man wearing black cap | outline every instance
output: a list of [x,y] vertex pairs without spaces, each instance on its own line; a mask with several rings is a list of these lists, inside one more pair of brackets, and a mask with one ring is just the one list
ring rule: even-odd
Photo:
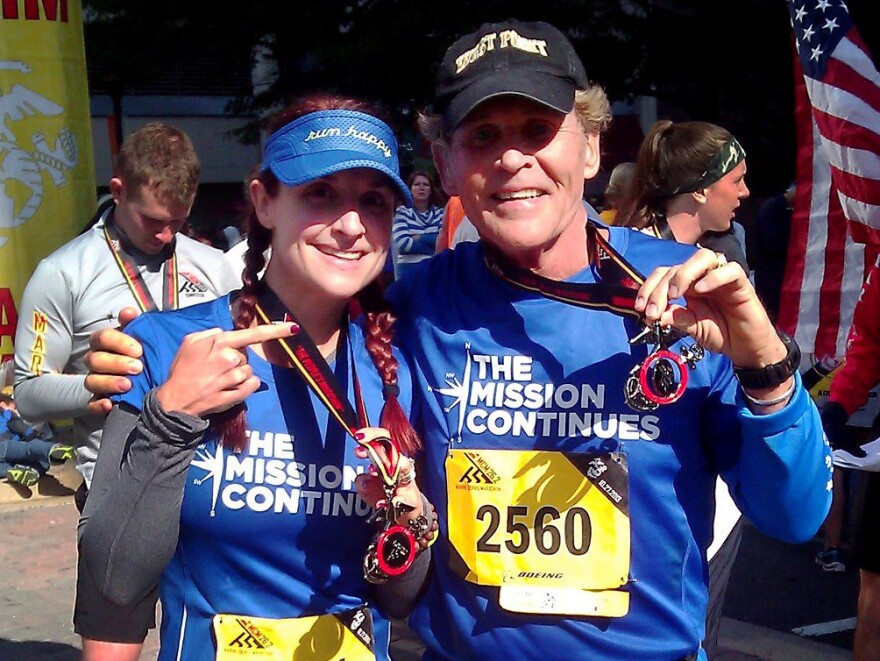
[[584,182],[599,171],[601,132],[611,118],[605,92],[590,83],[572,44],[552,25],[512,21],[484,26],[453,44],[441,63],[432,113],[421,118],[446,191],[458,196],[483,241],[445,252],[401,282],[392,294],[399,317],[398,336],[411,353],[422,388],[425,453],[421,487],[438,506],[443,536],[436,548],[434,581],[410,623],[427,644],[427,658],[482,659],[513,653],[520,659],[543,659],[554,649],[582,659],[700,659],[706,607],[706,549],[710,543],[715,477],[721,473],[743,511],[765,532],[793,542],[811,538],[829,507],[830,466],[816,411],[797,377],[798,350],[791,340],[777,334],[741,268],[708,251],[656,240],[630,230],[589,223],[582,202]]

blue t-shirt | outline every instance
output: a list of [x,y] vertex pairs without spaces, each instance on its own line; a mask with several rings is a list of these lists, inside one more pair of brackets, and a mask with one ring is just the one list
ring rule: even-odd
[[[291,618],[344,611],[372,601],[368,584],[363,577],[362,560],[374,531],[366,522],[370,509],[355,493],[353,479],[368,469],[368,461],[354,456],[355,443],[315,397],[295,370],[273,366],[248,348],[248,360],[263,386],[246,400],[248,447],[240,454],[234,454],[209,435],[198,448],[190,466],[184,496],[177,549],[161,580],[162,618],[160,659],[214,659],[211,619],[218,613],[273,618]],[[139,409],[148,391],[166,380],[173,357],[186,334],[211,328],[233,329],[228,295],[213,302],[180,310],[142,315],[126,329],[144,345],[144,372],[133,380],[133,388],[120,399]],[[378,424],[382,404],[381,381],[365,347],[361,327],[351,323],[348,334],[353,349],[340,350],[333,368],[353,403],[352,354],[371,424]],[[377,659],[386,659],[390,633],[386,616],[372,607]],[[412,385],[402,360],[399,375],[404,407]]]
[[12,411],[8,410],[0,410],[0,435],[8,430],[8,422],[12,419],[13,415]]
[[[758,418],[746,409],[726,357],[708,353],[692,372],[682,400],[650,412],[635,412],[624,403],[624,383],[632,367],[647,357],[647,347],[628,343],[640,328],[635,321],[607,311],[575,307],[509,285],[486,269],[480,242],[443,252],[401,281],[391,292],[399,316],[397,337],[411,358],[417,387],[426,395],[417,403],[425,454],[419,485],[438,509],[442,536],[434,548],[434,574],[429,590],[409,622],[428,644],[427,659],[515,658],[542,661],[558,652],[572,659],[677,659],[696,652],[704,635],[707,569],[705,552],[711,540],[715,481],[720,472],[742,511],[763,531],[791,541],[803,541],[815,533],[829,507],[830,464],[816,409],[801,387],[785,410]],[[583,551],[588,532],[577,534],[586,518],[544,509],[561,492],[557,473],[533,484],[520,500],[485,505],[469,520],[449,512],[449,501],[467,490],[478,503],[489,497],[479,493],[505,488],[501,451],[566,451],[573,465],[587,467],[586,453],[625,453],[628,463],[628,512],[631,534],[629,575],[621,590],[629,595],[628,613],[615,617],[552,615],[552,594],[538,615],[513,612],[501,607],[499,583],[475,581],[481,570],[465,557],[448,542],[455,526],[476,527],[475,544],[483,559],[540,545],[557,562],[566,543],[574,556]],[[625,228],[609,228],[612,246],[645,275],[658,266],[684,262],[694,248],[658,240]],[[561,561],[558,570],[497,577],[524,585],[582,587],[583,576],[565,573]],[[595,270],[588,268],[569,279],[574,282],[597,282]],[[537,524],[533,506],[544,510],[547,518]],[[540,463],[548,456],[528,454]]]

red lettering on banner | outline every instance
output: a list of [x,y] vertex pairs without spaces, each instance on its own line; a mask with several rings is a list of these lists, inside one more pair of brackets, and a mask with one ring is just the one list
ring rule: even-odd
[[18,19],[18,4],[17,0],[2,0],[2,17],[5,19]]
[[[68,22],[68,0],[23,0],[24,8],[24,19],[29,20],[41,20],[40,6],[42,6],[42,17],[50,21]],[[19,4],[20,0],[0,0],[0,15],[4,19],[20,19]]]
[[[9,288],[0,288],[0,345],[2,345],[5,338],[9,338],[10,342],[14,342],[15,333],[17,324],[17,311],[13,297]],[[0,361],[5,361],[12,357],[12,354],[1,354]]]

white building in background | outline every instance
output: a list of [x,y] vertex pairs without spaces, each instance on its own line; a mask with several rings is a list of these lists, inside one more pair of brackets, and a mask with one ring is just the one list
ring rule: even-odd
[[[122,122],[123,136],[152,121],[161,121],[177,126],[188,134],[193,142],[202,164],[202,184],[241,183],[251,168],[260,158],[260,145],[244,145],[231,133],[245,124],[247,119],[228,115],[225,110],[232,97],[206,96],[133,95],[122,98]],[[110,96],[96,95],[91,97],[92,131],[96,181],[99,186],[105,186],[110,179],[112,161],[109,117],[114,113]]]
[[[256,66],[249,72],[245,66],[218,76],[213,61],[178,61],[152,83],[125,89],[121,102],[122,135],[126,135],[151,121],[161,121],[176,125],[191,137],[202,163],[202,182],[193,215],[193,221],[202,222],[210,218],[225,222],[235,218],[234,206],[241,199],[243,180],[260,158],[259,144],[243,145],[234,132],[255,118],[231,116],[227,111],[235,98],[264,88],[277,74],[273,62],[257,53]],[[601,196],[605,189],[610,172],[619,162],[633,160],[643,136],[657,118],[657,102],[653,97],[637,97],[634,101],[614,101],[612,109],[614,120],[602,141],[602,170],[587,185],[585,196]],[[90,97],[96,180],[98,187],[107,187],[111,174],[111,126],[107,119],[113,115],[113,99],[101,89],[95,89]],[[90,81],[101,78],[98,74],[90,77]],[[425,158],[431,158],[426,147]]]

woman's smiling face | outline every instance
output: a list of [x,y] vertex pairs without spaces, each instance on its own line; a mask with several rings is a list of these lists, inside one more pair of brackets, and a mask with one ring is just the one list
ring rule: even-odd
[[273,231],[271,244],[272,252],[267,274],[300,294],[309,294],[341,300],[349,299],[371,282],[382,270],[389,246],[391,221],[396,202],[394,185],[385,175],[371,168],[357,168],[336,173],[293,187],[280,185],[277,197],[270,197],[261,182],[255,180],[251,185],[252,196],[260,223]]

